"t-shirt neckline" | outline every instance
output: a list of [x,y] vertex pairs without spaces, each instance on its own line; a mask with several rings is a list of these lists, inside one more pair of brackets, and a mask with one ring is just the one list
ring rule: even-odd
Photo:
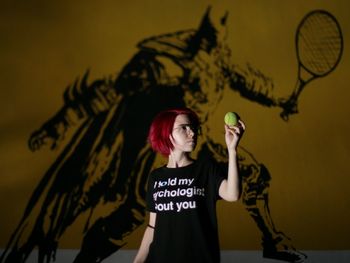
[[179,170],[190,168],[196,164],[197,162],[195,159],[193,162],[185,166],[177,167],[168,167],[165,165],[164,164],[163,169],[171,171],[169,170]]

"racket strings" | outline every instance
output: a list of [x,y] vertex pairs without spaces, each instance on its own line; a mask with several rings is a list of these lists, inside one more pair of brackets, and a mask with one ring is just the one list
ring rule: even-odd
[[297,50],[299,58],[299,61],[305,69],[315,75],[323,75],[327,74],[334,69],[340,59],[342,48],[342,37],[340,29],[334,18],[328,14],[316,12],[306,18],[298,29],[297,36]]

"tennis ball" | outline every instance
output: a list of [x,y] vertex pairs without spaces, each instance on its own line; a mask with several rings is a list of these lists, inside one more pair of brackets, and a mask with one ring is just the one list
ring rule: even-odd
[[224,120],[225,124],[226,124],[231,127],[237,125],[239,118],[238,114],[234,112],[227,112],[225,115]]

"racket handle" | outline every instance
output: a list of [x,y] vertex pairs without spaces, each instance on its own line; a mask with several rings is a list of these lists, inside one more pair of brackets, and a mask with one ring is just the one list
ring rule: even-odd
[[290,115],[298,113],[297,102],[297,101],[296,97],[291,97],[286,101],[284,101],[280,102],[279,106],[283,109],[281,113],[280,112],[280,116],[284,121],[288,121],[289,119],[289,115]]
[[280,113],[281,118],[285,121],[288,121],[290,115],[298,113],[298,99],[301,93],[307,82],[311,80],[306,81],[303,79],[299,77],[297,81],[295,90],[293,92],[290,96],[290,97],[285,100],[283,99],[280,100],[278,105],[284,110]]

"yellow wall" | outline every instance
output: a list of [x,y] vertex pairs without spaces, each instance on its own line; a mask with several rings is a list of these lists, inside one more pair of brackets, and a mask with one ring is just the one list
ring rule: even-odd
[[[233,51],[234,63],[244,65],[249,62],[274,80],[276,96],[290,94],[296,82],[297,68],[294,38],[296,27],[305,14],[315,9],[324,9],[332,13],[340,23],[344,37],[344,53],[339,65],[330,75],[313,81],[304,90],[299,102],[299,113],[285,123],[279,116],[279,110],[266,108],[242,98],[237,93],[226,91],[225,97],[208,125],[221,128],[225,112],[231,110],[239,112],[247,125],[247,131],[241,143],[259,160],[266,165],[271,172],[270,203],[271,213],[278,228],[292,238],[295,246],[301,249],[350,249],[350,199],[348,194],[350,153],[349,90],[348,86],[350,65],[348,37],[350,22],[349,11],[350,5],[347,0],[320,1],[281,1],[275,0],[257,1],[163,1],[159,0],[145,1],[122,1],[103,0],[93,1],[2,1],[0,12],[0,26],[1,30],[0,51],[0,205],[2,212],[0,219],[0,247],[4,247],[19,221],[33,190],[59,152],[45,148],[33,153],[27,147],[28,136],[62,106],[62,95],[66,87],[71,84],[90,67],[90,80],[117,73],[136,51],[136,43],[149,36],[197,27],[209,3],[217,10],[229,10],[229,45]],[[218,208],[222,249],[260,249],[260,233],[241,203],[229,204],[221,202]],[[77,221],[64,235],[59,247],[66,248],[79,248],[81,240],[81,221]],[[132,235],[127,248],[136,248],[140,240],[143,227]]]

